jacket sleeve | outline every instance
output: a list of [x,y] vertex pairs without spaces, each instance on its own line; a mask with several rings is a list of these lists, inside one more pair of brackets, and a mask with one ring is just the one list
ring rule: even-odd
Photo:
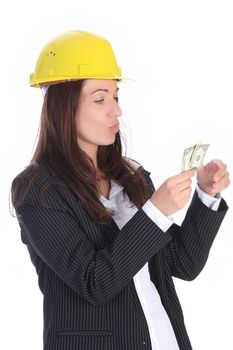
[[[76,292],[93,304],[103,304],[107,302],[123,289],[150,258],[170,241],[171,237],[168,233],[164,234],[147,216],[141,208],[115,237],[111,243],[103,249],[97,250],[91,241],[87,239],[87,234],[82,230],[78,221],[78,217],[74,216],[68,205],[66,206],[60,197],[54,192],[50,194],[48,189],[46,195],[46,203],[42,203],[38,200],[36,191],[31,188],[30,192],[27,196],[22,205],[18,207],[17,214],[21,228],[22,239],[29,247],[31,246],[39,257],[68,285]],[[86,220],[90,220],[87,215]]]
[[199,198],[197,193],[195,192],[183,222],[180,226],[173,224],[168,231],[173,237],[172,241],[167,245],[165,250],[166,254],[166,259],[169,265],[171,273],[174,277],[180,278],[186,280],[193,280],[202,270],[207,260],[211,246],[223,220],[228,208],[226,203],[222,198],[218,211],[211,210],[203,204]]
[[[175,277],[186,280],[193,280],[202,270],[207,260],[211,246],[228,209],[226,202],[222,198],[218,211],[212,210],[205,206],[199,198],[196,190],[181,226],[173,224],[167,232],[172,236],[172,240],[168,243],[163,251],[165,252],[166,262],[169,266],[170,274]],[[144,171],[151,196],[154,191],[154,186],[148,172]]]

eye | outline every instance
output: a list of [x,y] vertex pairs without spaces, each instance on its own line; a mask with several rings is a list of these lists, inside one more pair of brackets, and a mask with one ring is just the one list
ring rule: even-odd
[[101,104],[104,100],[105,99],[101,99],[93,101],[98,104]]
[[[104,98],[103,98],[93,101],[98,104],[100,104],[104,102]],[[115,99],[114,100],[118,103],[119,101],[119,97],[117,96],[113,98]]]

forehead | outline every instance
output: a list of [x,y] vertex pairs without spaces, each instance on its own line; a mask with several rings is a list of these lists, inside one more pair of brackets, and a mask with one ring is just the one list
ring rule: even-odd
[[111,92],[115,92],[117,89],[118,88],[116,80],[104,79],[86,79],[83,84],[82,91],[84,94],[89,93],[87,94],[91,93],[96,90],[101,89],[105,89],[110,91]]

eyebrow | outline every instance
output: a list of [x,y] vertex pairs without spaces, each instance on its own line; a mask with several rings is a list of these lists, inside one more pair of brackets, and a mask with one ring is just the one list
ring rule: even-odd
[[[89,94],[90,95],[94,94],[95,93],[100,91],[105,92],[109,92],[109,90],[107,89],[98,89],[94,91]],[[117,92],[119,89],[119,87],[118,87],[115,92]]]

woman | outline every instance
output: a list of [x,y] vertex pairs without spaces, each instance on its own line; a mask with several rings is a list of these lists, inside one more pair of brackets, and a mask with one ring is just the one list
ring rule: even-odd
[[171,276],[189,280],[194,279],[204,267],[211,246],[227,210],[227,205],[218,193],[229,185],[229,175],[222,161],[213,161],[197,170],[198,184],[185,218],[181,226],[176,225],[170,217],[189,201],[191,193],[191,180],[197,171],[189,171],[170,177],[155,191],[148,172],[139,164],[122,156],[119,129],[120,108],[118,102],[118,80],[122,79],[121,71],[117,64],[111,47],[105,39],[90,33],[75,31],[62,34],[45,46],[38,60],[35,73],[31,75],[31,85],[45,89],[38,143],[30,165],[14,179],[12,186],[12,198],[21,229],[22,241],[26,244],[39,278],[39,286],[44,296],[44,350],[135,350],[140,349],[159,350],[192,349],[185,327],[182,312]]

